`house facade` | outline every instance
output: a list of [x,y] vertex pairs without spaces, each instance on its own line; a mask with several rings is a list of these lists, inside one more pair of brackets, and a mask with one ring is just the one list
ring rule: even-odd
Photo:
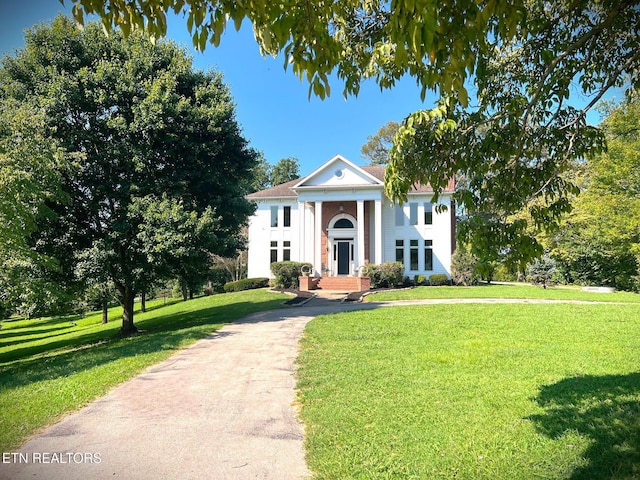
[[363,265],[395,261],[403,262],[406,276],[425,275],[440,273],[450,276],[451,256],[455,247],[455,209],[452,204],[453,180],[439,197],[438,204],[448,207],[440,212],[431,201],[433,192],[429,187],[419,186],[409,192],[407,204],[395,205],[384,195],[384,182],[385,166],[357,166],[339,154],[306,177],[251,194],[246,197],[257,204],[256,211],[249,221],[248,238],[248,277],[272,277],[269,266],[272,262],[288,260],[312,263],[314,277],[352,277],[360,275]]

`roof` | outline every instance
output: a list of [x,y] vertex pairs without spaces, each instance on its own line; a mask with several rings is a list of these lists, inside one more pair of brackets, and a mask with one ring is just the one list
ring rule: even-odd
[[[247,195],[246,199],[288,198],[296,198],[297,194],[294,187],[303,181],[306,177],[302,177],[279,185]],[[359,168],[379,181],[384,182],[386,167],[382,166],[363,166]],[[415,185],[408,194],[427,193],[434,192],[429,184],[425,185]],[[455,182],[452,178],[444,191],[453,191],[455,187]]]

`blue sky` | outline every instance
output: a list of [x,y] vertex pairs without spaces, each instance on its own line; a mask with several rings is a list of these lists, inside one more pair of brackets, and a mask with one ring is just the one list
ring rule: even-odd
[[[292,72],[284,70],[282,60],[262,57],[249,24],[245,21],[239,33],[230,25],[218,48],[209,45],[204,53],[194,52],[186,27],[186,20],[179,17],[169,18],[167,37],[188,48],[194,60],[194,67],[204,70],[214,68],[222,72],[237,106],[237,119],[252,147],[263,152],[268,161],[273,164],[285,157],[298,157],[302,176],[310,173],[338,153],[359,165],[364,165],[368,162],[360,156],[360,150],[369,135],[374,135],[382,125],[391,120],[399,122],[410,113],[421,108],[431,108],[434,99],[432,95],[422,104],[416,82],[409,78],[404,80],[394,89],[383,92],[372,82],[365,83],[358,97],[345,100],[342,94],[342,86],[336,78],[331,84],[332,94],[328,99],[308,98],[308,84],[299,80]],[[24,46],[24,30],[40,22],[49,22],[60,12],[70,15],[71,9],[69,0],[64,7],[56,0],[0,0],[0,52],[4,55]]]
[[[195,67],[204,70],[215,68],[223,73],[237,106],[237,119],[252,147],[263,152],[267,160],[273,164],[285,157],[298,157],[302,176],[310,173],[338,153],[359,165],[368,163],[360,155],[360,150],[369,135],[374,135],[382,125],[391,120],[399,122],[411,112],[423,108],[432,108],[435,97],[429,93],[426,102],[421,102],[418,87],[412,78],[403,79],[395,88],[383,92],[372,82],[363,83],[359,96],[343,99],[341,83],[336,79],[332,80],[332,96],[324,101],[314,97],[308,98],[308,84],[299,80],[291,71],[284,71],[282,59],[265,58],[261,56],[250,26],[246,20],[239,33],[231,25],[217,49],[210,45],[204,53],[194,52],[186,27],[186,20],[181,17],[171,17],[168,23],[168,37],[187,48],[193,57]],[[0,54],[10,54],[24,45],[24,30],[40,22],[49,22],[60,12],[70,15],[71,0],[64,7],[56,0],[0,0]],[[590,123],[599,123],[599,117],[593,110],[588,116]],[[574,97],[574,104],[585,104],[584,98]]]

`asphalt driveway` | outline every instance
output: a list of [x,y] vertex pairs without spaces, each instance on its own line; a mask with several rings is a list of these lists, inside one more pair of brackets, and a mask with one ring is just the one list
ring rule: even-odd
[[0,479],[19,479],[78,480],[119,478],[128,480],[165,479],[301,479],[309,476],[304,459],[302,424],[297,421],[294,372],[299,340],[306,324],[316,315],[374,306],[365,304],[351,305],[316,299],[305,306],[253,314],[224,328],[154,366],[77,412],[70,414],[29,441],[18,452],[4,452],[0,468]]

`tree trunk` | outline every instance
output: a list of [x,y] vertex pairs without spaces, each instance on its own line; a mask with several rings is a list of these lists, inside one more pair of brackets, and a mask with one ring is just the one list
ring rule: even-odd
[[102,323],[104,324],[108,323],[108,304],[107,299],[105,296],[102,300]]
[[182,293],[183,301],[187,301],[188,299],[188,291],[187,286],[183,284],[182,287]]
[[194,290],[190,288],[189,291],[189,299],[191,299],[192,300],[194,296],[193,291]]
[[146,311],[146,293],[143,292],[141,295],[141,313],[145,313]]
[[137,332],[137,328],[134,324],[134,306],[135,292],[129,286],[125,286],[121,292],[122,296],[122,300],[123,312],[122,321],[121,334],[128,335]]

